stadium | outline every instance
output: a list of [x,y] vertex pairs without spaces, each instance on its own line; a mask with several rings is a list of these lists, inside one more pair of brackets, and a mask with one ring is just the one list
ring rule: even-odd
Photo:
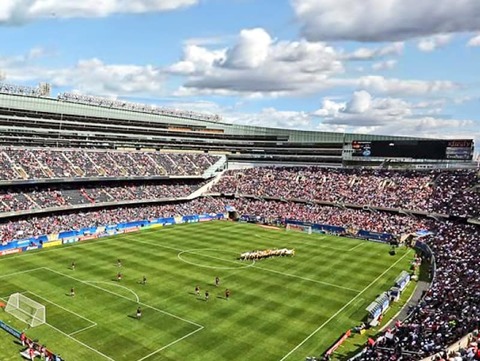
[[473,139],[439,139],[305,131],[228,124],[216,115],[177,110],[72,93],[51,97],[48,83],[36,87],[0,85],[0,167],[0,256],[1,298],[2,360],[17,360],[19,355],[67,360],[315,360],[432,360],[454,352],[458,360],[474,360],[479,323],[479,292],[480,186],[478,169],[473,161]]

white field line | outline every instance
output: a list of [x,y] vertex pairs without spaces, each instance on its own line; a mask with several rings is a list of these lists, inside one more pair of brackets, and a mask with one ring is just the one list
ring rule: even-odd
[[[54,270],[44,266],[44,269],[62,276],[72,279],[76,281],[90,286],[101,290],[105,292],[113,295],[130,301],[135,303],[135,301],[127,297],[104,288],[79,279],[62,273]],[[183,318],[166,311],[162,310],[150,305],[138,301],[138,304],[169,316],[185,322],[195,326],[199,328],[203,328],[204,326],[192,321]]]
[[24,292],[27,293],[31,294],[36,297],[41,299],[53,305],[82,319],[90,323],[91,325],[89,326],[73,332],[68,335],[72,335],[90,328],[97,326],[97,323],[85,317],[84,317],[77,313],[68,309],[67,309],[60,305],[51,301],[50,300],[35,293],[31,291]]
[[[360,292],[361,290],[354,289],[322,281],[316,280],[295,275],[281,272],[261,267],[254,264],[247,266],[250,268],[255,268],[287,276],[305,280],[324,285],[354,292]],[[134,240],[133,242],[143,243],[158,247],[163,248],[179,251],[181,253],[186,252],[190,252],[192,253],[196,250],[188,250],[186,251],[171,247],[149,242]],[[200,256],[204,257],[224,261],[229,263],[233,263],[238,265],[238,262],[217,257],[203,254]],[[200,248],[199,251],[203,251]],[[242,267],[242,269],[245,268],[247,267]]]
[[258,269],[282,275],[289,277],[296,278],[316,283],[324,285],[354,292],[361,292],[361,290],[351,288],[338,285],[327,282],[317,280],[304,277],[292,274],[285,273],[255,265],[251,267]]
[[342,312],[351,304],[373,285],[388,272],[409,254],[411,252],[407,252],[386,270],[375,279],[360,292],[328,319],[296,346],[282,358],[279,360],[281,361],[285,360],[294,352],[298,349],[306,342],[335,318],[339,314]]
[[200,331],[205,327],[201,326],[203,327],[197,329],[182,337],[178,339],[173,341],[170,343],[151,353],[137,360],[138,361],[142,361],[150,357],[179,342],[191,336],[199,331]]
[[354,250],[360,246],[364,245],[367,241],[364,241],[351,248],[346,251],[348,252],[352,251]]
[[130,292],[135,296],[137,304],[138,303],[140,302],[140,299],[138,295],[132,290],[131,289],[121,285],[115,283],[104,281],[85,281],[85,283],[102,284],[109,284],[109,285],[117,287],[122,288]]
[[[67,337],[71,339],[85,347],[96,353],[109,360],[114,361],[116,361],[115,360],[106,355],[92,347],[74,338],[71,334],[67,334],[54,326],[46,322],[44,324],[48,326]],[[23,292],[26,293],[32,293],[30,292]],[[92,325],[88,327],[93,327],[93,325]],[[18,309],[21,311],[23,310]],[[26,321],[21,320],[24,322]]]
[[[11,295],[1,296],[0,295],[0,300],[7,301],[8,301],[8,298],[12,295],[10,294]],[[16,292],[23,295],[24,294],[28,292],[29,291],[26,291],[22,292]]]
[[46,323],[46,325],[50,327],[60,333],[74,341],[83,346],[111,361],[115,361],[114,359],[106,355],[94,348],[86,344],[75,338],[71,335],[67,334],[54,326],[50,324]]
[[4,274],[0,275],[0,279],[2,278],[6,278],[17,275],[31,272],[43,269],[43,267],[37,267],[39,268],[35,268],[27,270],[20,271],[8,274]]
[[88,330],[89,329],[97,326],[96,322],[95,324],[93,324],[84,328],[74,331],[69,334],[69,336],[72,336],[84,331]]

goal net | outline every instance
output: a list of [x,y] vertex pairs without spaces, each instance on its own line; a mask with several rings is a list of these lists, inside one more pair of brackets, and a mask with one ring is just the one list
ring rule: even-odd
[[31,327],[35,327],[45,323],[46,321],[46,315],[45,306],[29,298],[22,294],[18,293],[13,293],[9,298],[5,310],[7,312],[26,323]]
[[312,227],[310,226],[299,225],[293,224],[286,224],[286,231],[293,231],[304,232],[310,234],[312,234]]

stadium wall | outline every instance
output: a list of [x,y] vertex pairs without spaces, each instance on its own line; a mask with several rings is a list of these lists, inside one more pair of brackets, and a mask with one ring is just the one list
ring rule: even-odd
[[128,233],[136,231],[162,227],[176,224],[206,222],[216,220],[224,220],[228,218],[228,215],[224,213],[217,213],[215,214],[197,214],[174,217],[158,218],[150,220],[140,220],[104,226],[83,228],[79,230],[68,230],[53,234],[39,236],[16,240],[0,246],[0,256],[2,256],[35,250],[39,249],[52,247],[105,237],[119,234]]

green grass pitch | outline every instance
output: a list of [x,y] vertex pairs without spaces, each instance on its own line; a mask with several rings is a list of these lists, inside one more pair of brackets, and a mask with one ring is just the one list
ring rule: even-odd
[[[129,361],[180,360],[200,361],[211,360],[256,360],[269,361],[304,360],[305,356],[321,354],[347,329],[356,325],[366,314],[365,308],[380,293],[389,289],[402,270],[407,269],[414,252],[401,247],[395,256],[388,255],[389,247],[383,244],[339,237],[273,230],[254,225],[219,221],[215,222],[179,225],[127,234],[92,241],[0,258],[0,295],[4,300],[10,293],[21,292],[46,306],[47,324],[26,330],[28,337],[37,338],[68,361],[101,360]],[[239,253],[252,250],[284,247],[296,249],[295,257],[272,258],[255,262],[237,260]],[[19,347],[8,334],[0,330],[0,353],[4,361],[19,360]],[[0,310],[0,318],[18,329],[27,329],[25,324]],[[134,317],[138,305],[144,312],[140,321]],[[226,287],[232,291],[230,301],[223,298]],[[201,295],[197,297],[194,292],[195,285],[200,285]],[[119,283],[115,277],[120,270],[124,278]],[[210,291],[210,299],[205,301],[203,295],[206,290]],[[217,288],[213,281],[218,275],[221,285]],[[75,298],[68,295],[72,286],[76,291]],[[77,265],[75,271],[69,268],[74,259]],[[140,284],[144,274],[147,278],[147,285]],[[117,268],[117,259],[122,259],[122,266]]]

